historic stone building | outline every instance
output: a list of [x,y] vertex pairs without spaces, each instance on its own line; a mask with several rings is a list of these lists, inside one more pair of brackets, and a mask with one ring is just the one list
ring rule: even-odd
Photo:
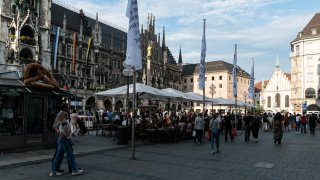
[[[212,98],[217,98],[221,97],[227,99],[234,99],[233,94],[233,86],[232,73],[233,65],[224,61],[221,60],[217,61],[206,62],[205,67],[206,67],[205,76],[205,96]],[[182,86],[184,92],[194,92],[202,95],[203,91],[199,89],[199,83],[198,79],[199,75],[199,63],[195,64],[187,64],[183,66],[183,73],[182,71],[183,81]],[[248,92],[250,76],[249,74],[238,66],[237,69],[237,97],[238,101],[247,102],[252,102],[252,100],[248,99]],[[195,103],[194,110],[202,111],[202,103]],[[215,86],[213,94],[210,93],[210,86]],[[211,106],[209,102],[205,109],[211,110]],[[217,106],[212,107],[216,111],[222,107]],[[224,110],[229,110],[227,106],[223,107]]]
[[297,37],[291,42],[291,47],[292,53],[290,53],[291,67],[292,80],[291,81],[291,102],[294,108],[294,111],[301,113],[304,111],[320,111],[320,60],[320,23],[319,25],[320,17],[320,13],[316,13],[310,21],[302,31],[298,33]]
[[[42,1],[36,0],[0,0],[1,12],[0,21],[1,25],[0,44],[0,72],[17,71],[22,71],[23,65],[33,62],[40,63],[52,72],[62,88],[74,93],[82,99],[81,101],[71,101],[71,105],[83,108],[111,108],[114,104],[118,109],[123,107],[123,100],[107,99],[100,101],[93,95],[96,92],[121,86],[126,84],[126,80],[122,73],[123,68],[122,63],[125,59],[126,37],[126,32],[120,28],[109,25],[98,18],[98,14],[94,17],[86,15],[85,10],[80,10],[67,7],[59,1],[51,2],[51,0]],[[150,15],[145,29],[141,26],[141,46],[142,52],[143,70],[138,72],[137,81],[158,88],[165,88],[169,87],[177,89],[181,89],[181,66],[177,64],[170,50],[166,45],[165,40],[165,31],[163,27],[162,42],[159,34],[155,34],[155,17]]]
[[0,41],[0,72],[21,70],[23,65],[32,62],[40,63],[47,68],[51,68],[50,64],[51,60],[50,55],[50,45],[49,47],[51,28],[51,1],[25,0],[0,0],[0,22],[1,26]]
[[277,57],[277,61],[275,69],[273,74],[270,80],[265,81],[261,81],[256,84],[256,91],[257,107],[261,107],[264,111],[276,113],[277,112],[288,112],[293,113],[293,107],[291,101],[290,103],[291,91],[291,74],[285,73],[280,69],[279,59]]

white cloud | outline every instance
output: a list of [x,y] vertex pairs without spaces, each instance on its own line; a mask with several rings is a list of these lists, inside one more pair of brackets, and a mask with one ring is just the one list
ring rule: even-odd
[[[283,66],[281,66],[286,72],[290,71],[290,64],[288,60],[288,55],[290,48],[290,43],[308,22],[314,13],[312,12],[290,9],[286,7],[279,7],[272,9],[269,7],[274,7],[278,4],[285,3],[284,6],[296,2],[292,0],[187,0],[139,0],[139,8],[140,24],[146,25],[148,13],[152,13],[156,18],[156,33],[162,32],[162,26],[166,26],[166,43],[177,60],[180,45],[182,49],[183,62],[198,63],[200,58],[202,27],[202,19],[207,18],[207,60],[211,61],[222,59],[232,63],[234,48],[234,44],[237,43],[239,50],[238,54],[239,64],[245,70],[250,71],[251,65],[251,57],[255,58],[257,76],[264,79],[272,75],[273,71],[276,54],[280,55]],[[76,0],[65,0],[69,3],[74,4],[80,8],[84,9],[85,13],[95,14],[97,11],[100,18],[127,29],[128,21],[125,13],[127,5],[127,0],[110,0],[106,1],[102,0],[97,3],[98,0],[81,0],[81,4]]]

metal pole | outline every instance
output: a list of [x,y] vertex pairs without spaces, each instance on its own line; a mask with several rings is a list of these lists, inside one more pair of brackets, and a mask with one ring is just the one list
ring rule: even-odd
[[132,110],[133,109],[132,126],[132,159],[135,159],[135,121],[136,111],[135,113],[136,109],[136,83],[135,85],[136,81],[136,74],[134,66],[133,68],[133,106]]
[[128,127],[129,113],[129,107],[130,109],[129,104],[129,76],[127,76],[127,95],[126,100],[127,104],[126,105],[126,119],[127,117],[126,124],[126,143],[128,140]]

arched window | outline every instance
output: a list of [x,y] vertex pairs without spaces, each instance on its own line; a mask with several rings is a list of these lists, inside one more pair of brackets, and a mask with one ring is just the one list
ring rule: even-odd
[[28,26],[24,26],[21,28],[20,35],[20,42],[22,43],[31,45],[35,45],[35,38],[34,31],[31,27],[27,25]]
[[271,97],[269,95],[267,99],[268,102],[266,103],[269,105],[267,105],[269,109],[271,106]]
[[30,49],[26,48],[25,48],[21,50],[20,55],[20,60],[24,62],[23,63],[27,64],[32,62],[34,61],[33,59],[33,55]]
[[305,98],[315,98],[316,97],[315,94],[315,89],[311,88],[307,88],[305,92]]
[[289,95],[286,95],[285,98],[285,107],[289,107]]
[[280,107],[280,95],[278,92],[275,96],[275,101],[276,105],[275,103],[276,107]]

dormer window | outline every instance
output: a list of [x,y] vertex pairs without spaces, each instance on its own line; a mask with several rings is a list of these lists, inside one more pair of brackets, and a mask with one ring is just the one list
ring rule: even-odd
[[316,35],[317,33],[317,29],[311,29],[311,33],[312,35]]

